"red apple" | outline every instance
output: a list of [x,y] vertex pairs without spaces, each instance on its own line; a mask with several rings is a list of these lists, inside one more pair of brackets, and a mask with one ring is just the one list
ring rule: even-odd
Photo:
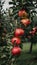
[[12,44],[20,44],[21,42],[20,38],[14,37],[11,39]]
[[19,47],[14,47],[14,49],[13,47],[11,51],[12,55],[15,55],[13,56],[18,55],[21,53],[21,48]]
[[28,15],[26,11],[25,10],[21,10],[18,12],[18,16],[21,17],[24,15],[27,16]]
[[14,31],[16,32],[14,33],[16,37],[21,36],[24,34],[24,30],[20,28],[18,28]]
[[31,23],[29,19],[23,19],[22,18],[21,23],[25,25],[29,25]]

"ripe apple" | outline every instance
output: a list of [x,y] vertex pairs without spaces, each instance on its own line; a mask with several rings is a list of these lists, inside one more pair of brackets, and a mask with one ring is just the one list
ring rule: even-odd
[[23,19],[22,18],[21,23],[25,25],[29,25],[31,23],[29,19]]
[[12,44],[17,44],[17,45],[21,43],[21,42],[20,38],[16,37],[13,37],[11,40]]
[[14,33],[16,37],[24,35],[24,30],[20,28],[17,28]]
[[24,10],[20,10],[18,13],[19,18],[20,17],[24,16],[28,16],[27,12]]
[[18,55],[21,53],[21,48],[19,47],[14,47],[14,49],[13,47],[11,51],[12,55],[15,55],[13,56]]

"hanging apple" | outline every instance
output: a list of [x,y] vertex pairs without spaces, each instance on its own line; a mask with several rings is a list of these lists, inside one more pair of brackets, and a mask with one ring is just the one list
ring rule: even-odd
[[25,25],[29,25],[31,23],[29,19],[23,19],[22,18],[21,23]]
[[21,36],[24,34],[24,30],[20,28],[17,28],[14,33],[16,37]]
[[19,18],[20,17],[24,16],[28,16],[27,12],[24,10],[20,10],[18,13]]
[[14,37],[11,39],[12,44],[17,44],[17,45],[21,43],[21,42],[20,38]]
[[13,56],[18,55],[21,53],[21,48],[19,47],[14,47],[14,49],[13,47],[11,51],[12,55],[15,55]]

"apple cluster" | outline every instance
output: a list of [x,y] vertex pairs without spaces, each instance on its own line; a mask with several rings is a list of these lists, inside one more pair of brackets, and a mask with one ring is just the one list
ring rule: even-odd
[[[14,36],[11,40],[11,42],[13,46],[12,50],[11,51],[12,55],[15,55],[13,56],[18,55],[21,53],[21,49],[19,45],[21,44],[21,41],[20,36],[24,35],[25,31],[21,28],[16,28],[14,32]],[[29,20],[27,12],[25,10],[21,10],[18,12],[18,16],[21,18],[21,22],[25,27],[31,24],[30,20]],[[28,33],[34,35],[36,31],[36,28],[32,28],[34,29]],[[30,38],[30,37],[29,36],[29,38]]]
[[11,51],[12,55],[14,55],[15,56],[20,54],[21,53],[21,49],[20,46],[21,42],[20,35],[21,37],[24,33],[24,30],[20,28],[17,28],[14,32],[14,36],[11,40],[11,42],[13,46],[12,50]]

